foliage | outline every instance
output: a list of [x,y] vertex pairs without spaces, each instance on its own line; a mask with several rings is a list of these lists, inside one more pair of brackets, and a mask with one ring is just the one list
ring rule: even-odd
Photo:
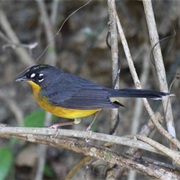
[[0,163],[1,161],[0,166],[0,180],[4,180],[8,175],[8,174],[10,171],[12,166],[13,160],[12,150],[8,147],[2,147],[4,148],[0,148]]

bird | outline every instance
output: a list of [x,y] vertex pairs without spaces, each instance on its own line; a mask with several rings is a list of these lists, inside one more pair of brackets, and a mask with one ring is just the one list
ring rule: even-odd
[[75,125],[76,124],[80,123],[81,119],[96,113],[104,109],[116,109],[123,105],[119,101],[119,99],[124,98],[148,98],[158,100],[171,94],[167,92],[154,91],[150,90],[138,89],[118,89],[108,88],[94,83],[81,77],[71,74],[63,72],[57,67],[46,64],[37,64],[39,65],[34,65],[29,68],[19,77],[14,80],[17,81],[26,81],[32,88],[35,100],[42,108],[54,115],[63,118],[70,119],[74,120]]

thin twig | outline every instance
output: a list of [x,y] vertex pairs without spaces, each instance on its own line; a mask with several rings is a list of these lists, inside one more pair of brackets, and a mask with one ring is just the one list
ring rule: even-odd
[[[111,53],[112,65],[112,84],[115,86],[112,88],[119,89],[119,77],[117,77],[118,73],[118,43],[116,21],[116,9],[115,0],[107,0],[108,8],[109,18],[109,22],[110,40]],[[119,116],[119,110],[117,109],[112,109],[111,112],[111,118],[110,125],[111,131],[116,124],[117,121],[120,121],[118,120]],[[113,178],[114,170],[112,170],[107,172],[106,179],[111,179]],[[110,163],[109,166],[110,167],[111,167]],[[114,132],[112,133],[117,133],[115,132]]]
[[[137,134],[140,121],[140,117],[142,113],[143,107],[142,100],[140,99],[136,99],[135,105],[133,118],[132,119],[131,132],[132,136],[133,134]],[[147,58],[147,54],[149,53],[145,53],[148,51],[148,47],[146,44],[143,49],[144,49],[143,52],[144,52],[143,63],[142,73],[140,78],[141,80],[141,85],[144,87],[147,82],[149,74],[150,66],[150,62]]]
[[[143,111],[143,104],[141,99],[136,99],[135,104],[134,113],[131,123],[132,121],[131,129],[131,133],[132,135],[137,134],[140,122],[140,118]],[[150,65],[150,61],[147,59],[147,55],[145,55],[149,53],[145,53],[148,51],[148,46],[149,45],[145,44],[143,52],[144,52],[143,63],[143,65],[141,77],[140,76],[142,86],[144,87],[146,83],[149,76]],[[128,174],[128,180],[135,180],[136,178],[136,173],[137,175],[136,171],[130,170]]]
[[[55,48],[55,42],[50,40],[54,39],[52,38],[54,37],[53,32],[54,27],[52,25],[52,21],[54,26],[55,24],[56,16],[57,12],[57,1],[53,1],[53,3],[55,6],[53,5],[52,8],[56,8],[51,10],[51,17],[49,17],[46,9],[44,1],[43,0],[41,1],[37,1],[38,7],[41,14],[42,21],[44,24],[44,28],[48,44],[49,51],[48,52],[46,56],[45,62],[49,64],[54,65],[56,64],[56,57],[57,59]],[[47,150],[48,147],[46,146],[39,145],[39,154],[37,170],[36,172],[35,179],[38,180],[43,178],[43,171],[44,169],[46,156]],[[46,112],[45,123],[46,126],[50,126],[52,118],[52,116],[50,113]],[[51,42],[51,43],[48,42],[52,41]],[[55,10],[56,12],[54,12]],[[51,18],[51,22],[50,20]]]
[[78,162],[69,172],[67,175],[65,180],[71,180],[73,177],[77,172],[83,165],[91,160],[91,157],[89,156],[87,156],[85,157]]
[[163,153],[167,156],[171,158],[172,158],[172,159],[175,164],[180,166],[180,154],[174,153],[174,151],[170,149],[155,141],[147,137],[139,135],[135,136],[138,138],[136,139],[139,139],[149,144],[160,151],[161,152]]
[[36,172],[34,180],[35,178],[35,180],[39,180],[43,179],[44,170],[45,160],[47,149],[48,146],[42,144],[38,144],[38,149],[37,147],[38,155],[37,169]]
[[51,12],[50,20],[52,27],[56,28],[55,27],[57,22],[58,13],[58,9],[59,1],[57,0],[53,0],[53,2],[51,8],[52,11]]
[[[71,16],[72,16],[77,12],[89,4],[92,0],[89,0],[89,1],[85,3],[85,4],[81,6],[70,14],[63,22],[62,24],[56,33],[48,43],[48,45],[46,47],[36,60],[37,61],[42,57],[49,47],[50,46],[52,46],[50,44],[54,42],[54,39],[58,36],[64,25],[68,20]],[[37,1],[38,3],[38,0]]]
[[[148,121],[148,123],[141,127],[141,129],[138,134],[138,135],[149,136],[153,129],[154,131],[155,127],[155,126],[151,120],[150,118]],[[139,149],[133,148],[129,148],[126,152],[126,154],[132,155],[136,155],[137,153],[139,156]],[[122,167],[119,167],[117,172],[116,175],[117,179],[119,177],[121,177],[122,173],[123,175],[125,170],[126,172],[126,169]],[[158,120],[162,119],[162,118],[159,112],[158,112],[154,115],[156,115],[156,119],[158,119]],[[141,151],[140,152],[141,154]]]
[[[136,88],[140,89],[141,87],[141,85],[139,79],[137,75],[136,69],[135,69],[131,54],[125,37],[120,21],[118,16],[116,16],[117,20],[117,24],[118,30],[123,46],[124,50],[127,60],[130,70],[131,74],[135,84]],[[163,135],[176,146],[180,149],[180,142],[168,133],[161,125],[156,118],[153,111],[148,102],[146,98],[145,100],[143,97],[143,101],[147,111],[149,115],[159,132]]]
[[9,108],[14,114],[19,125],[19,126],[23,126],[24,124],[24,115],[20,108],[18,107],[15,101],[11,98],[9,94],[6,94],[9,92],[6,92],[6,93],[1,90],[0,93],[0,97],[9,107]]
[[[9,39],[8,42],[14,44],[21,44],[18,38],[12,28],[5,14],[1,8],[1,5],[0,8],[0,23],[1,27],[7,35]],[[22,63],[23,63],[27,66],[29,66],[33,64],[34,64],[34,62],[30,56],[28,54],[23,48],[16,48],[15,51],[19,57]]]
[[[40,0],[42,1],[36,1],[38,5],[38,7],[40,11],[43,24],[44,24],[46,37],[47,39],[49,52],[46,57],[46,63],[48,62],[49,64],[54,65],[56,64],[56,58],[55,45],[53,32],[53,28],[51,24],[50,19],[47,13],[46,6],[45,8],[44,0]],[[36,62],[38,60],[37,58]],[[52,40],[53,38],[53,42]]]
[[[109,19],[110,38],[111,49],[112,63],[112,79],[114,86],[115,89],[119,89],[119,79],[118,77],[117,81],[115,85],[114,82],[116,79],[118,72],[118,40],[117,35],[116,18],[116,13],[115,0],[107,0],[108,5]],[[111,120],[110,124],[111,128],[113,128],[117,119],[119,111],[117,110],[119,109],[113,109],[111,112]]]
[[[151,0],[143,0],[144,9],[147,23],[148,27],[151,44],[152,48],[158,41],[159,43],[159,38],[156,26],[156,24],[153,11]],[[161,45],[157,44],[153,51],[155,63],[156,70],[158,77],[160,85],[160,90],[166,92],[168,92],[168,87],[166,77],[165,69],[164,65],[161,51],[160,46]],[[169,98],[164,98],[162,101],[165,115],[166,123],[168,131],[171,135],[171,136],[176,137],[176,134],[174,124],[172,109],[171,104]]]
[[[45,162],[46,158],[46,157],[48,146],[47,146],[40,144],[38,146],[38,162],[35,178],[33,179],[38,180],[43,178],[44,168],[46,161]],[[46,112],[45,121],[45,126],[50,126],[52,118],[52,115],[50,113]]]

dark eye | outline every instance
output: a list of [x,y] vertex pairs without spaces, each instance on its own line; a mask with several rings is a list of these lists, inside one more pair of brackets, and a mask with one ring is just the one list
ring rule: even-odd
[[38,74],[37,78],[38,82],[42,82],[44,79],[44,75],[42,74]]

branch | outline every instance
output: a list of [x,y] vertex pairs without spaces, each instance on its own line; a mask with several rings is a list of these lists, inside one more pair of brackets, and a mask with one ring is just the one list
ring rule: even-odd
[[[149,32],[150,39],[152,48],[155,46],[153,45],[157,44],[155,48],[154,49],[153,53],[154,57],[156,70],[158,77],[158,78],[160,85],[160,90],[164,92],[168,92],[168,87],[166,77],[165,69],[162,55],[160,46],[159,42],[158,44],[156,43],[160,41],[159,40],[159,38],[156,26],[156,24],[153,11],[151,0],[143,0],[144,9]],[[165,115],[166,123],[168,131],[171,135],[171,136],[176,137],[176,133],[175,129],[174,124],[172,109],[169,97],[162,99],[163,107]]]
[[[121,25],[119,17],[116,15],[118,31],[121,39],[124,50],[127,60],[130,70],[132,76],[135,84],[136,88],[141,89],[141,86],[140,81],[137,75],[137,74],[132,58],[127,42]],[[156,118],[153,111],[148,102],[146,98],[145,100],[143,97],[143,101],[146,109],[149,115],[159,132],[175,145],[177,147],[180,149],[180,142],[176,139],[163,128]]]
[[[138,130],[141,122],[140,121],[143,110],[143,103],[141,99],[136,99],[135,102],[135,106],[133,114],[133,117],[131,121],[132,122],[131,127],[131,134],[134,135],[138,133]],[[145,86],[147,82],[149,76],[150,66],[150,62],[147,58],[148,47],[149,47],[146,43],[143,48],[143,51],[145,51],[143,58],[143,64],[142,73],[140,78],[142,86]],[[128,179],[130,180],[131,179],[136,179],[136,173],[137,175],[136,171],[134,171],[130,170],[128,175]],[[147,131],[146,132],[147,134]]]
[[173,160],[175,164],[180,165],[180,154],[175,152],[175,151],[172,150],[168,148],[153,140],[145,136],[138,135],[136,136],[138,140],[139,139],[151,145],[157,149],[161,152],[162,152]]
[[[118,74],[119,69],[118,68],[118,43],[116,21],[116,15],[115,0],[107,0],[108,6],[109,18],[109,22],[110,40],[111,49],[112,63],[112,81],[115,89],[119,89],[119,78],[116,78]],[[116,122],[118,117],[119,111],[118,109],[112,109],[111,112],[111,119],[110,123],[111,129],[113,128]]]
[[[45,62],[54,66],[56,63],[57,56],[56,55],[55,45],[55,41],[54,37],[53,32],[55,28],[56,17],[58,8],[58,1],[54,0],[52,4],[53,4],[52,7],[54,9],[51,9],[51,17],[48,16],[48,15],[44,1],[45,0],[40,0],[42,1],[37,1],[38,6],[41,14],[42,21],[44,24],[44,28],[46,36],[47,41],[48,43],[47,47],[50,48],[47,50],[49,50],[46,56]],[[35,178],[36,180],[41,179],[42,179],[45,162],[46,154],[47,150],[47,146],[44,146],[40,145],[38,149],[39,149],[40,154],[39,155],[37,170]],[[50,113],[46,112],[45,125],[48,126],[51,124],[52,116]],[[42,56],[45,51],[43,51],[37,60]],[[46,48],[45,49],[46,51]]]
[[[69,135],[76,137],[81,137],[83,136],[79,134],[83,134],[84,138],[95,139],[103,139],[102,136],[106,137],[103,141],[111,135],[105,135],[98,133],[81,132],[77,131],[69,130],[64,130],[62,129],[57,131],[53,129],[43,128],[18,128],[6,127],[2,127],[0,133],[0,137],[7,138],[15,138],[35,143],[39,143],[53,146],[55,147],[68,149],[78,153],[82,153],[87,156],[95,157],[102,160],[110,163],[119,165],[129,169],[132,168],[140,173],[151,176],[155,178],[168,179],[167,177],[171,175],[172,178],[179,177],[174,173],[172,173],[170,169],[159,167],[157,168],[156,166],[148,167],[150,165],[145,164],[145,165],[139,163],[141,159],[129,157],[121,154],[117,154],[117,153],[107,148],[100,146],[93,145],[92,143],[88,143],[79,139],[70,138],[65,136],[65,134]],[[112,136],[112,140],[114,139],[118,140],[119,139],[126,139],[126,143],[124,140],[123,144],[127,144],[128,138],[123,138]],[[132,141],[135,143],[138,141],[134,140]]]
[[13,113],[15,116],[19,126],[24,126],[24,115],[22,111],[17,105],[17,103],[13,100],[8,92],[8,90],[5,94],[5,90],[1,89],[0,92],[0,100],[1,98],[4,102],[5,103],[9,106],[9,108]]
[[[108,25],[109,23],[110,41],[111,54],[112,64],[112,80],[113,88],[118,89],[119,89],[119,75],[118,70],[119,72],[118,61],[118,38],[116,22],[116,9],[115,0],[107,0],[109,17],[109,20]],[[112,131],[113,127],[117,126],[116,125],[116,122],[119,121],[119,109],[112,109],[111,111],[110,132]],[[110,164],[107,166],[109,166],[108,168],[113,170],[108,171],[106,177],[106,179],[110,179],[112,178],[114,174],[114,170],[112,169]],[[113,132],[114,135],[117,132]]]
[[66,177],[66,180],[71,180],[73,177],[81,167],[85,165],[85,163],[89,162],[91,159],[91,157],[90,156],[86,156],[80,160],[69,172]]
[[[3,39],[7,41],[11,46],[12,43],[12,47],[14,45],[17,45],[22,46],[19,44],[21,44],[18,38],[12,28],[5,14],[1,8],[1,5],[0,7],[0,23],[1,27],[4,31],[7,34],[8,38],[4,37]],[[34,62],[30,56],[28,54],[23,48],[15,48],[15,51],[19,57],[22,63],[23,63],[27,66],[29,66],[33,64],[34,64]],[[2,34],[1,32],[1,36],[2,38]],[[10,40],[7,39],[9,38]]]
[[[132,122],[131,127],[131,134],[134,135],[132,134],[137,134],[139,125],[140,123],[140,118],[143,111],[143,104],[141,99],[136,99],[135,104],[134,112],[133,113],[133,117],[131,121]],[[143,48],[144,53],[143,62],[142,72],[141,77],[140,76],[142,86],[145,86],[147,82],[149,75],[150,66],[150,62],[147,58],[146,54],[148,54],[145,52],[148,52],[148,46],[146,43]]]
[[97,140],[105,142],[109,142],[109,143],[122,145],[140,149],[152,152],[159,154],[162,154],[154,148],[147,144],[141,141],[136,140],[131,138],[114,136],[100,133],[88,132],[84,131],[68,130],[62,129],[58,130],[49,128],[33,128],[15,127],[2,127],[0,133],[0,137],[6,136],[7,135],[12,137],[20,135],[23,137],[26,137],[28,141],[35,142],[35,139],[33,138],[35,135],[46,136],[44,137],[50,136],[54,137],[57,136],[57,138],[61,138],[63,136],[76,138],[80,138],[93,140]]
[[44,0],[40,0],[42,1],[36,1],[38,5],[39,10],[40,10],[42,21],[43,22],[45,31],[46,37],[48,44],[47,46],[38,58],[37,60],[39,60],[39,59],[44,53],[47,48],[48,48],[49,52],[47,58],[46,56],[46,61],[48,61],[48,64],[55,65],[56,63],[56,57],[54,37],[53,33],[53,29],[52,24],[51,25],[50,19],[47,13],[46,7],[44,3]]

